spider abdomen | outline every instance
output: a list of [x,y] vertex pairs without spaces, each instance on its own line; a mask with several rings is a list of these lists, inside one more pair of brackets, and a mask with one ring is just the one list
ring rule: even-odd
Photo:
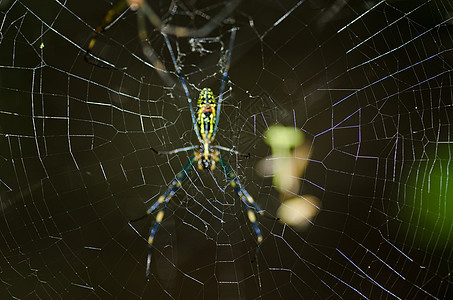
[[216,122],[216,116],[217,118],[216,109],[216,100],[212,91],[210,88],[203,88],[200,93],[197,103],[197,114],[196,112],[197,119],[196,121],[199,133],[204,141],[211,141],[213,138],[213,134]]

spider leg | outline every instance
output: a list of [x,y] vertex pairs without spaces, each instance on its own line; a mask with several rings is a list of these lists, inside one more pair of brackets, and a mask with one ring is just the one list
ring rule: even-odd
[[151,150],[157,154],[158,155],[170,155],[175,154],[180,152],[189,151],[195,149],[200,146],[187,146],[189,147],[180,148],[169,151],[158,151],[155,149],[151,147]]
[[261,243],[263,239],[256,217],[256,213],[263,215],[263,212],[258,205],[246,190],[247,189],[243,188],[238,178],[229,165],[224,161],[220,155],[219,155],[218,159],[219,163],[222,168],[224,173],[230,182],[230,184],[233,188],[236,193],[240,198],[245,205],[247,210],[247,214],[248,218],[252,225],[257,237],[258,244],[262,244]]
[[141,5],[137,12],[137,16],[138,34],[141,41],[142,51],[146,58],[151,64],[151,66],[157,71],[159,75],[166,85],[170,86],[174,85],[174,82],[168,74],[164,65],[153,48],[150,45],[148,41],[148,33],[146,24],[145,20],[145,16],[149,19],[152,24],[159,30],[161,26],[161,22],[159,18],[152,8],[144,1]]
[[230,65],[233,46],[236,34],[236,28],[233,28],[231,34],[227,56],[226,64],[225,65],[221,84],[219,94],[219,98],[217,106],[217,116],[212,136],[212,139],[214,139],[218,128],[219,118],[220,116],[221,106],[223,99],[223,95]]
[[244,158],[248,158],[250,157],[250,153],[245,154],[237,151],[236,150],[225,147],[218,145],[214,145],[213,148],[228,152],[241,156],[246,157]]
[[[116,67],[112,66],[108,63],[98,58],[94,59],[92,53],[95,44],[100,34],[109,28],[118,18],[122,14],[126,12],[129,8],[129,4],[128,0],[121,0],[115,4],[106,14],[103,19],[100,25],[97,26],[90,40],[84,57],[85,61],[96,66],[103,68],[112,68],[116,69]],[[99,63],[98,60],[102,61],[102,63]]]
[[[192,155],[187,163],[179,173],[177,173],[174,179],[170,184],[165,192],[158,199],[146,212],[146,216],[152,214],[162,203],[162,207],[158,211],[154,223],[151,228],[148,239],[148,250],[146,272],[146,278],[149,278],[151,261],[152,249],[154,238],[163,219],[164,215],[167,205],[172,198],[179,189],[184,181],[187,177],[195,160],[195,155]],[[144,217],[134,220],[135,221],[143,218]]]
[[173,35],[177,37],[192,37],[194,38],[207,36],[210,33],[219,25],[231,14],[241,1],[242,0],[233,0],[228,2],[222,10],[215,16],[210,19],[211,20],[199,29],[187,28],[187,27],[171,25],[167,24],[162,27],[161,31],[166,34]]
[[188,88],[185,82],[184,77],[181,70],[178,66],[171,44],[166,34],[162,33],[163,36],[165,40],[173,62],[175,69],[178,74],[179,79],[183,87],[187,100],[189,104],[192,121],[194,129],[195,132],[200,143],[202,143],[202,139],[199,131],[197,126],[196,119],[193,107],[191,98],[190,97]]
[[141,7],[143,12],[146,16],[150,22],[152,24],[160,31],[162,27],[162,21],[155,11],[152,8],[146,1],[144,1],[141,3]]
[[159,30],[162,28],[162,23],[160,19],[153,9],[148,5],[146,1],[138,0],[120,0],[105,15],[100,25],[96,27],[96,29],[91,38],[84,57],[87,62],[96,66],[103,68],[119,69],[109,63],[99,58],[93,59],[92,50],[100,34],[111,27],[128,9],[130,9],[137,12],[138,33],[142,46],[142,50],[147,59],[151,62],[152,66],[157,70],[159,75],[167,85],[172,85],[173,82],[166,72],[165,67],[158,57],[154,50],[147,41],[148,37],[145,21],[145,16]]

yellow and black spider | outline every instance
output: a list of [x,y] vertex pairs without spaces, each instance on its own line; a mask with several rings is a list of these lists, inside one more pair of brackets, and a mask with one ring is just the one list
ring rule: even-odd
[[241,184],[237,176],[230,167],[223,159],[219,150],[225,151],[241,155],[237,151],[218,145],[213,145],[218,126],[224,90],[227,78],[236,31],[236,28],[232,29],[227,57],[219,93],[218,102],[210,88],[204,88],[199,94],[196,111],[194,111],[188,88],[186,84],[181,70],[178,66],[172,48],[171,44],[166,34],[163,34],[175,68],[189,104],[194,130],[198,138],[199,144],[170,151],[158,151],[152,148],[151,149],[159,155],[170,155],[185,151],[195,150],[181,171],[177,174],[164,193],[150,206],[145,215],[140,218],[130,221],[133,222],[140,220],[158,210],[155,221],[151,228],[148,239],[148,251],[146,271],[146,277],[149,278],[153,242],[158,229],[163,219],[165,210],[169,202],[179,189],[191,170],[193,165],[197,164],[199,170],[214,170],[218,163],[236,193],[245,205],[248,218],[251,223],[256,234],[258,245],[262,242],[263,238],[256,219],[256,213],[263,214],[263,212],[251,196]]

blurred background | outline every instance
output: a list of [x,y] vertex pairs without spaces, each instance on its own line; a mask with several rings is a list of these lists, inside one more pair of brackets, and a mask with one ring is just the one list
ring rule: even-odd
[[[197,144],[189,107],[161,31],[149,21],[137,23],[139,11],[125,10],[97,38],[88,60],[84,59],[92,36],[116,1],[0,0],[1,17],[0,30],[0,298],[155,299],[446,299],[452,292],[453,179],[452,4],[449,0],[388,0],[225,1],[163,0],[146,2],[165,25],[210,29],[204,36],[179,36],[167,33],[194,103],[201,89],[209,86],[218,97],[232,29],[236,31],[216,143],[251,156],[221,153],[246,189],[265,213],[257,218],[264,238],[259,248],[245,208],[219,168],[213,171],[200,171],[195,167],[169,204],[153,246],[150,281],[145,278],[148,233],[156,214],[135,222],[157,199],[190,158],[190,151],[171,156],[157,155],[150,148],[165,151]],[[138,36],[144,23],[147,29],[146,41]],[[160,66],[142,51],[151,49]],[[269,127],[291,131],[277,131],[276,138],[270,136]]]

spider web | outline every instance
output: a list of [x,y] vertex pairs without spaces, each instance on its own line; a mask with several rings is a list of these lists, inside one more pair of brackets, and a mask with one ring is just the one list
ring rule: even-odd
[[[196,144],[188,106],[161,33],[148,24],[149,45],[155,50],[174,83],[165,83],[143,54],[134,11],[126,12],[97,40],[93,55],[118,67],[118,70],[93,66],[83,60],[91,34],[114,3],[107,1],[1,1],[0,50],[0,298],[53,298],[252,299],[342,298],[389,299],[444,299],[452,295],[453,186],[452,167],[452,3],[446,0],[384,1],[243,1],[227,19],[204,38],[170,37],[193,100],[201,89],[208,86],[218,95],[231,28],[238,28],[216,143],[252,155],[248,158],[230,154],[222,154],[268,217],[257,217],[264,239],[257,251],[256,236],[242,204],[220,170],[199,172],[195,167],[169,205],[154,243],[150,281],[145,280],[147,237],[155,215],[134,223],[163,192],[187,161],[191,153],[157,157],[150,147],[165,151]],[[264,141],[265,130],[276,123],[302,130],[311,153],[306,171],[294,177],[300,184],[299,195],[315,195],[323,208],[303,232],[274,219],[281,202],[272,178],[261,176],[254,166],[272,153]],[[199,28],[226,6],[227,1],[148,1],[165,22]]]

